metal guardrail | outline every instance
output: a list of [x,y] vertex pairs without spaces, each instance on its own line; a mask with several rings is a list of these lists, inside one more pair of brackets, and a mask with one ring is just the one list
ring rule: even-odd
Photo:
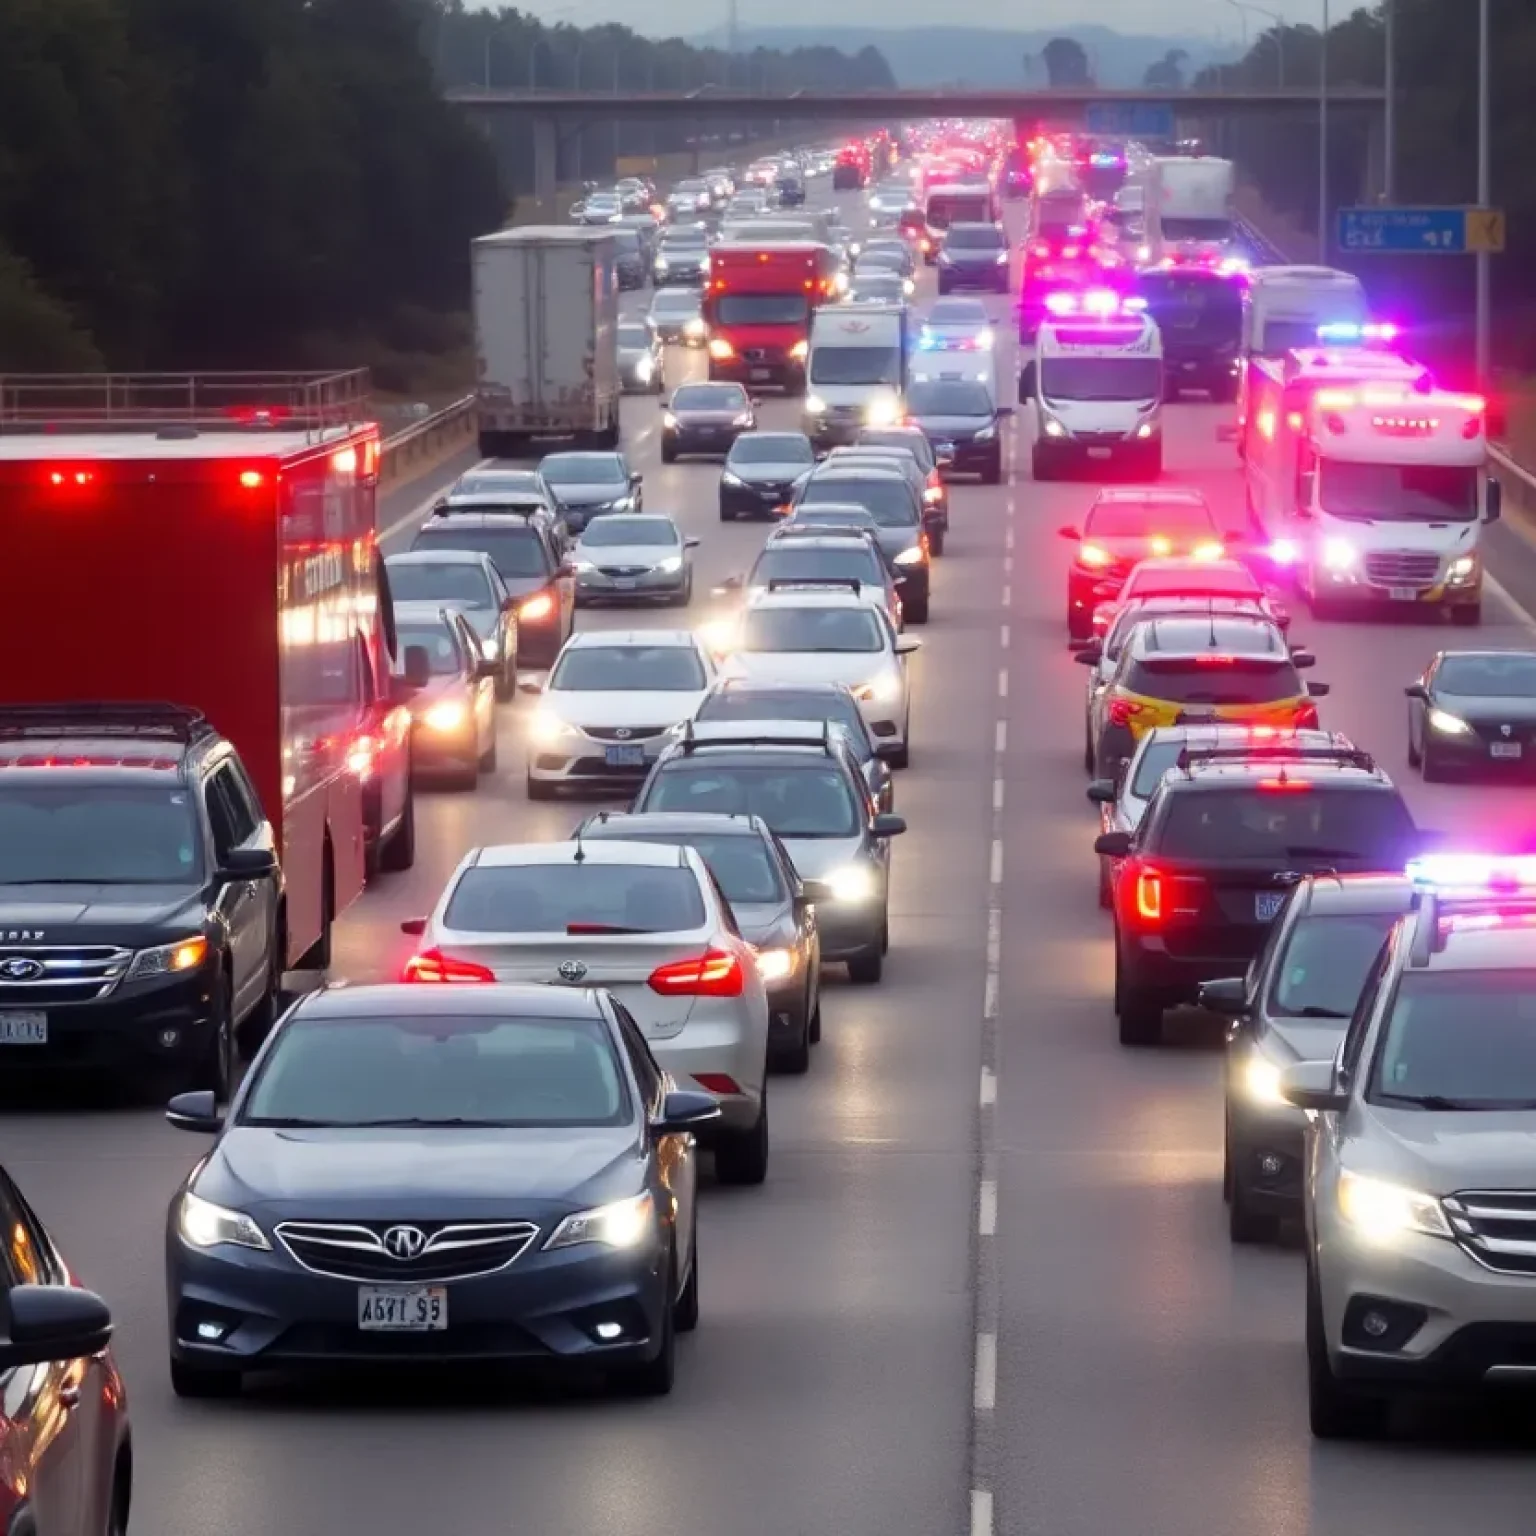
[[428,467],[448,453],[464,446],[475,435],[475,397],[472,393],[388,436],[381,442],[380,483],[408,477],[417,468]]

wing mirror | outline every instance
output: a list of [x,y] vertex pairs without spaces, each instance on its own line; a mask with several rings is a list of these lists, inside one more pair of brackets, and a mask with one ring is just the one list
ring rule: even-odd
[[1130,853],[1132,840],[1130,832],[1115,831],[1101,834],[1095,839],[1094,852],[1104,857],[1119,858],[1125,857]]
[[907,831],[907,823],[904,817],[888,813],[876,815],[870,825],[871,834],[879,840],[903,834]]
[[172,1127],[180,1130],[204,1134],[214,1134],[222,1127],[223,1118],[218,1111],[215,1093],[211,1089],[179,1093],[169,1101],[165,1112],[167,1121]]
[[1011,418],[1015,413],[1015,408],[1011,405],[1003,405],[996,408],[995,414],[998,419]]
[[517,686],[520,693],[531,695],[539,695],[545,690],[545,682],[536,678],[520,678]]
[[1247,984],[1243,978],[1225,978],[1202,983],[1198,989],[1198,1001],[1200,1006],[1211,1012],[1225,1017],[1238,1018],[1246,1016],[1249,1011]]
[[1092,667],[1098,666],[1102,659],[1102,647],[1096,642],[1090,642],[1073,652],[1075,662],[1081,665]]
[[684,538],[684,549],[694,549],[699,547],[701,543],[700,538],[692,536]]
[[420,937],[425,934],[429,920],[425,917],[414,917],[400,921],[400,931],[407,936]]
[[719,1104],[711,1094],[692,1091],[677,1090],[667,1094],[664,1099],[660,1116],[650,1124],[651,1134],[657,1137],[690,1133],[722,1118]]
[[1315,698],[1327,697],[1331,691],[1331,685],[1323,682],[1310,681],[1305,685],[1308,696]]
[[93,1292],[71,1285],[19,1285],[10,1289],[7,1300],[8,1319],[5,1338],[0,1338],[0,1370],[8,1371],[23,1366],[87,1359],[108,1347],[113,1331],[112,1315],[105,1301]]
[[1292,664],[1299,670],[1308,669],[1316,665],[1316,656],[1308,650],[1297,648],[1293,648],[1291,652]]
[[835,894],[830,885],[825,882],[814,880],[802,880],[800,887],[800,896],[802,900],[813,905],[829,903],[835,899]]
[[406,646],[403,663],[403,678],[415,691],[424,688],[429,683],[431,675],[431,658],[425,646]]
[[895,651],[899,656],[917,652],[922,648],[923,642],[920,638],[903,634],[897,637],[895,644]]
[[265,848],[234,848],[225,853],[221,862],[221,872],[226,879],[234,881],[270,878],[279,872],[279,857],[273,850]]
[[1343,1110],[1348,1104],[1348,1094],[1340,1090],[1334,1065],[1332,1061],[1307,1061],[1294,1064],[1282,1070],[1279,1087],[1281,1096],[1295,1107],[1315,1112]]
[[1404,692],[1408,698],[1427,703],[1429,702],[1429,690],[1421,683],[1416,683],[1405,687]]
[[1062,525],[1058,530],[1058,536],[1071,542],[1081,542],[1082,536],[1081,531],[1070,525]]
[[1104,779],[1094,781],[1088,785],[1086,792],[1087,797],[1090,802],[1103,805],[1113,805],[1117,798],[1117,789],[1115,781]]

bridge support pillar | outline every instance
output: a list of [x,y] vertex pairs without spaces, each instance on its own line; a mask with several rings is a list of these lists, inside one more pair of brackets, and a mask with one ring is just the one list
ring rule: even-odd
[[538,223],[560,223],[560,213],[556,206],[558,181],[559,135],[557,121],[551,116],[539,116],[532,121],[533,163],[533,188]]

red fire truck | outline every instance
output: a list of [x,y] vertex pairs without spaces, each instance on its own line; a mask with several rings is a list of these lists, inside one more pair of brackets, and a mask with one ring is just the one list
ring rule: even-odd
[[12,703],[167,701],[197,709],[238,748],[279,835],[286,896],[286,950],[290,970],[328,965],[332,921],[360,892],[371,855],[387,868],[407,868],[414,858],[414,817],[410,786],[408,685],[392,676],[394,616],[375,535],[380,433],[369,415],[367,374],[12,376],[0,377],[0,534],[8,553],[0,573],[0,647],[26,664],[6,667],[2,695]]
[[710,251],[710,273],[702,310],[709,334],[709,368],[710,378],[777,385],[792,393],[803,393],[812,313],[816,307],[837,297],[838,259],[830,248],[804,240],[769,244],[719,244]]

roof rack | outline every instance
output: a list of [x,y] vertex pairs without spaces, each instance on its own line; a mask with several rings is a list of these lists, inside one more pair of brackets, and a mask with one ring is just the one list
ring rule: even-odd
[[174,425],[229,431],[315,431],[360,425],[375,419],[368,369],[340,371],[161,373],[0,374],[0,433],[45,433],[63,430],[152,431]]
[[1318,745],[1291,745],[1267,742],[1262,744],[1221,746],[1180,750],[1175,767],[1186,772],[1192,767],[1212,764],[1252,762],[1269,763],[1326,763],[1373,772],[1376,768],[1375,760],[1370,754],[1353,747],[1325,747]]
[[455,495],[449,492],[433,505],[431,516],[435,518],[446,517],[456,513],[533,518],[551,511],[545,503],[530,499],[520,505],[498,499],[492,492],[466,492]]
[[[680,744],[685,755],[699,748],[720,746],[789,747],[802,748],[818,744],[830,752],[832,727],[829,721],[791,721],[753,722],[709,721],[699,722],[689,719],[684,724]],[[797,724],[808,728],[795,735],[791,728]],[[696,731],[700,725],[711,734],[700,736]],[[765,726],[765,730],[753,729],[754,725]],[[724,727],[716,734],[715,727]]]
[[863,584],[855,578],[821,578],[769,579],[765,590],[770,593],[797,590],[845,590],[857,595],[862,594]]
[[128,736],[140,739],[166,740],[188,745],[216,734],[211,723],[196,709],[164,702],[88,703],[60,703],[0,706],[0,737],[15,738],[73,736]]

